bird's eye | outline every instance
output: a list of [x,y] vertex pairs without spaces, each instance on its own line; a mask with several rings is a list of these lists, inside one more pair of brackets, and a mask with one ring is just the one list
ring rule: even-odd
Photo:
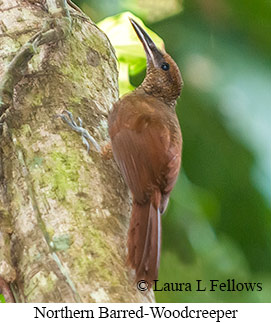
[[164,71],[168,71],[170,67],[168,63],[164,62],[161,66],[161,67]]

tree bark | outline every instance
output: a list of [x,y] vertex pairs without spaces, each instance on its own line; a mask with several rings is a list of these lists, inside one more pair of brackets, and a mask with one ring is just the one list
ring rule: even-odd
[[126,252],[126,238],[130,215],[130,200],[128,192],[114,161],[105,159],[93,150],[88,154],[79,136],[55,116],[66,109],[81,117],[83,124],[101,145],[108,142],[107,125],[107,114],[113,103],[118,99],[117,66],[114,51],[108,39],[88,17],[66,5],[66,1],[56,0],[44,1],[6,0],[0,2],[0,106],[1,118],[0,167],[0,274],[10,284],[17,302],[146,302],[155,300],[152,292],[139,292],[135,287],[133,273],[125,266]]

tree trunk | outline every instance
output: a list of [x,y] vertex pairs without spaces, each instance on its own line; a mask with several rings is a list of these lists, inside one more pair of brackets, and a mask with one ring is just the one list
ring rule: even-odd
[[101,155],[93,150],[88,154],[80,137],[55,116],[66,109],[81,117],[83,124],[101,145],[108,141],[107,126],[107,113],[118,97],[116,56],[109,41],[93,22],[81,13],[68,6],[65,0],[36,1],[26,0],[0,0],[0,104],[1,120],[0,167],[0,274],[11,286],[16,302],[146,302],[155,300],[152,292],[138,292],[134,283],[133,273],[126,268],[126,238],[130,215],[130,199],[127,189],[113,160],[104,160]]

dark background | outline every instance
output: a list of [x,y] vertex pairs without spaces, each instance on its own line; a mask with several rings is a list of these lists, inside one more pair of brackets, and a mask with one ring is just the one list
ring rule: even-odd
[[[179,65],[185,84],[182,95],[178,102],[177,110],[182,130],[184,142],[182,168],[180,177],[171,197],[171,201],[166,214],[163,218],[163,240],[159,281],[159,287],[165,282],[190,282],[193,291],[156,292],[156,301],[167,302],[271,302],[271,155],[270,144],[271,138],[271,2],[264,0],[251,1],[243,0],[189,0],[184,1],[170,0],[74,0],[95,22],[128,10],[143,20],[145,24],[163,39],[167,50]],[[235,279],[236,283],[255,282],[262,282],[262,291],[239,292],[219,291],[196,292],[195,280],[201,280],[208,288],[210,279],[217,279],[224,283],[229,279]],[[136,86],[145,74],[139,73],[130,81]]]

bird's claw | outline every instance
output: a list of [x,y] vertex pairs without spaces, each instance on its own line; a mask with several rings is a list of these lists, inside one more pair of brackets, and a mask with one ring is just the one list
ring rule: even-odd
[[101,153],[101,148],[99,144],[96,141],[89,133],[86,129],[82,127],[82,120],[79,116],[77,119],[78,121],[78,125],[75,121],[71,112],[67,110],[63,110],[62,114],[58,114],[57,117],[59,117],[75,131],[81,135],[83,143],[86,147],[89,154],[90,146],[89,142],[94,146],[97,152]]

